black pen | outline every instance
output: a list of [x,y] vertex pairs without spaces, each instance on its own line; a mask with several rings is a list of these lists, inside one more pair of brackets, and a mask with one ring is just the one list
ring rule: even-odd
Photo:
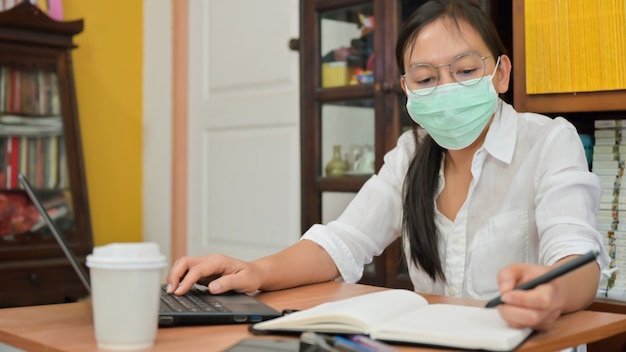
[[[583,255],[565,263],[542,275],[530,281],[524,283],[514,288],[516,290],[529,290],[541,285],[570,272],[594,260],[598,256],[599,252],[597,251],[591,251]],[[503,304],[500,295],[487,303],[485,307],[490,308]]]

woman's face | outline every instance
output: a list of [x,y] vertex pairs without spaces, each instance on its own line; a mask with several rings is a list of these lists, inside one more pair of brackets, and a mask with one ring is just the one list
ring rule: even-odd
[[[430,64],[436,66],[450,63],[459,55],[471,52],[488,57],[485,61],[485,75],[493,74],[497,59],[490,51],[476,30],[465,21],[459,20],[459,29],[453,22],[446,18],[441,18],[423,27],[413,44],[409,44],[404,54],[405,72],[409,72],[410,68],[418,64]],[[511,61],[503,54],[493,81],[497,93],[505,93],[508,89]],[[439,70],[440,78],[439,85],[455,82],[446,66],[441,66]],[[405,87],[404,82],[400,86]]]

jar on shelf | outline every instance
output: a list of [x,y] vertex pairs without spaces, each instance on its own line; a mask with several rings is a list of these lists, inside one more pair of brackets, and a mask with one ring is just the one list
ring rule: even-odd
[[340,145],[333,145],[333,157],[328,163],[325,168],[326,176],[331,177],[343,176],[348,169],[348,165],[346,161],[342,158],[341,147]]

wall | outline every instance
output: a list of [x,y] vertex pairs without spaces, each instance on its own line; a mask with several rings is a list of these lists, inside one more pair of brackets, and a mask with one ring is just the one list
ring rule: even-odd
[[93,233],[95,246],[117,241],[142,241],[141,211],[142,149],[142,2],[117,0],[103,1],[63,0],[65,20],[81,19],[85,20],[85,30],[74,39],[78,47],[73,54],[73,59],[84,156],[85,160]]
[[[143,0],[143,100],[142,166],[142,212],[143,240],[158,243],[162,253],[172,259],[186,254],[176,250],[176,242],[172,241],[172,234],[177,234],[178,242],[186,237],[186,180],[186,136],[179,135],[187,129],[186,121],[187,91],[186,76],[187,48],[183,44],[184,40],[174,40],[173,34],[176,28],[186,29],[187,25],[185,18],[174,20],[187,13],[186,0]],[[177,36],[186,39],[187,30],[180,30]],[[177,224],[173,219],[174,214],[180,214]],[[182,57],[175,61],[173,57]],[[175,17],[174,12],[180,15]],[[179,143],[174,143],[175,138]]]

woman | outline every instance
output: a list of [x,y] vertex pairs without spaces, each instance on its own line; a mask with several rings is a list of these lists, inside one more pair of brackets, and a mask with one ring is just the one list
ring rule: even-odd
[[[420,7],[407,21],[399,36],[396,48],[396,59],[402,75],[400,82],[407,96],[407,112],[427,133],[406,133],[399,138],[397,146],[385,156],[382,169],[366,183],[342,215],[327,225],[313,225],[299,242],[276,254],[249,263],[220,255],[180,258],[173,266],[168,277],[169,293],[184,294],[194,282],[207,283],[211,292],[273,290],[337,279],[355,283],[362,275],[363,267],[398,237],[402,236],[411,279],[416,291],[489,300],[501,293],[504,304],[497,308],[510,326],[541,328],[553,322],[563,313],[583,309],[595,298],[600,270],[608,261],[600,236],[594,228],[601,189],[597,177],[588,171],[582,145],[574,127],[564,119],[519,113],[497,97],[508,90],[511,64],[493,26],[478,7],[465,0],[433,0]],[[512,288],[591,250],[601,251],[597,262],[532,290],[519,291]]]

